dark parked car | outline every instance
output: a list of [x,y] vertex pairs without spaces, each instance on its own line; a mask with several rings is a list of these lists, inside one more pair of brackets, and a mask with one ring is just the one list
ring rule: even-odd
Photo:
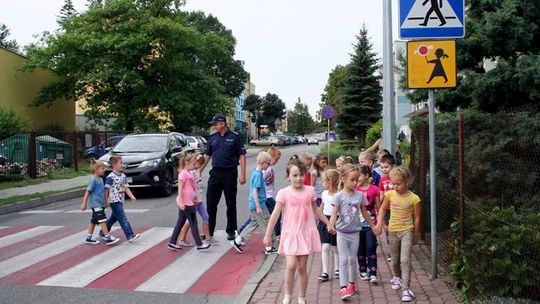
[[84,157],[89,159],[94,158],[99,158],[104,155],[107,151],[107,148],[111,148],[115,146],[124,136],[122,135],[117,135],[119,136],[114,136],[109,138],[101,143],[96,147],[91,147],[85,150]]
[[291,145],[291,139],[288,137],[283,135],[279,135],[275,137],[279,140],[279,144],[282,145],[286,146]]
[[166,196],[170,196],[177,181],[177,166],[176,155],[184,151],[193,151],[188,144],[186,138],[183,134],[174,132],[161,134],[160,133],[152,134],[134,134],[128,135],[118,142],[114,148],[99,159],[106,163],[107,167],[105,174],[108,175],[112,169],[109,164],[109,160],[111,156],[116,155],[122,156],[124,165],[124,171],[131,188],[154,188],[159,190],[161,195]]

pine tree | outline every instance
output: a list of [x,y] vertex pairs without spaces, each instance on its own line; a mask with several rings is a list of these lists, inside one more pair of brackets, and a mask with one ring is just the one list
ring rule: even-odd
[[363,145],[367,129],[373,124],[377,122],[381,117],[382,105],[381,87],[379,82],[381,78],[376,73],[379,67],[375,52],[372,51],[372,46],[369,40],[367,29],[364,25],[357,37],[357,43],[354,47],[354,54],[351,54],[351,61],[348,67],[348,73],[344,80],[343,97],[338,111],[337,120],[338,128],[340,135],[344,138],[352,139],[357,138],[361,145]]
[[10,31],[8,27],[4,24],[0,24],[0,47],[5,48],[11,50],[15,52],[19,52],[19,46],[16,40],[7,40],[10,35]]
[[71,0],[65,0],[58,17],[58,23],[62,23],[66,21],[72,17],[77,14],[77,13]]

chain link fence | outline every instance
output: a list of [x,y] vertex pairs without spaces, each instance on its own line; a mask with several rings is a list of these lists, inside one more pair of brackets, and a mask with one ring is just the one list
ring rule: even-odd
[[[525,303],[540,300],[540,279],[537,275],[540,264],[540,117],[537,109],[521,109],[517,111],[492,114],[468,112],[459,117],[454,114],[439,114],[436,121],[437,227],[437,258],[442,271],[452,273],[462,293],[464,300],[505,303],[519,299]],[[430,215],[428,125],[426,119],[416,119],[412,125],[412,137],[410,151],[410,168],[416,178],[413,189],[423,200],[422,233],[425,245],[430,253]]]

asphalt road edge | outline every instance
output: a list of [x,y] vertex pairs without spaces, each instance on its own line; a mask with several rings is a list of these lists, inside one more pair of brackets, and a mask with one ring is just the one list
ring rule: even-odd
[[265,260],[261,266],[258,270],[249,280],[246,285],[245,285],[236,299],[235,304],[247,304],[250,300],[259,285],[269,272],[278,256],[278,254],[272,254],[274,255],[267,256]]
[[82,197],[84,194],[85,188],[74,190],[64,192],[57,194],[42,197],[20,202],[15,203],[3,206],[0,206],[0,215],[8,214],[46,205],[60,201],[72,199]]

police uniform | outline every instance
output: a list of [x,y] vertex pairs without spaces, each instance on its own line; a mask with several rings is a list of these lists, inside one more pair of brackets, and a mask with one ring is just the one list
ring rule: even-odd
[[233,234],[237,228],[237,214],[236,207],[237,185],[239,160],[241,155],[245,155],[246,151],[241,138],[238,133],[229,130],[223,135],[216,133],[209,137],[205,154],[212,157],[212,169],[210,170],[207,191],[207,209],[209,216],[209,223],[210,235],[214,234],[216,224],[217,208],[221,197],[221,193],[224,192],[227,209],[227,222],[226,231],[229,235]]

